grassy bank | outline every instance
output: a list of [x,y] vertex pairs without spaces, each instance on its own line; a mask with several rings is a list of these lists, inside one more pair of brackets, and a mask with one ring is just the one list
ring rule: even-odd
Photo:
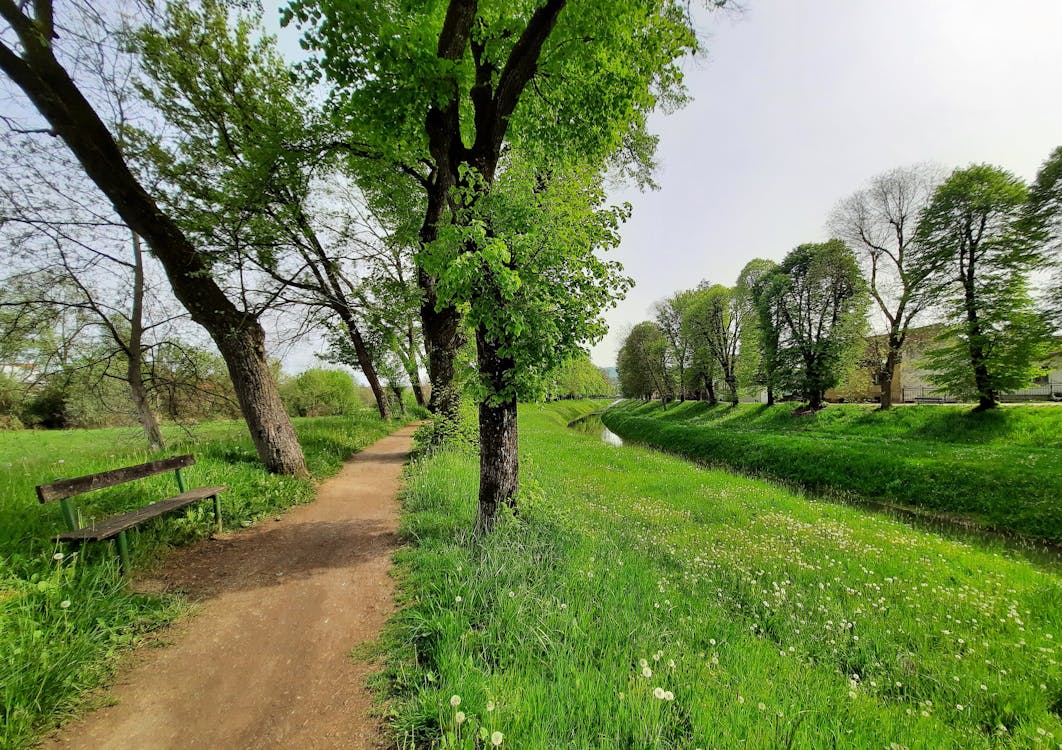
[[476,457],[446,452],[417,463],[408,476],[403,531],[410,544],[398,557],[403,607],[389,628],[383,688],[389,695],[395,738],[401,747],[485,747],[494,731],[502,733],[503,748],[942,748],[1058,747],[1062,740],[1062,669],[1059,664],[1062,582],[1057,574],[841,505],[816,502],[767,482],[708,469],[641,447],[612,447],[563,427],[572,415],[548,406],[520,409],[524,486],[521,514],[481,541],[468,536],[475,512]]
[[855,494],[868,499],[883,500],[970,519],[975,523],[1039,538],[1062,542],[1062,408],[1047,406],[1008,407],[984,413],[971,413],[967,407],[899,407],[886,413],[858,405],[835,405],[815,414],[795,416],[791,405],[766,406],[750,405],[710,407],[697,401],[676,405],[663,412],[658,404],[627,403],[609,410],[603,417],[607,427],[626,439],[648,444],[695,460],[792,481],[810,489]]
[[[114,667],[114,656],[175,616],[183,606],[178,598],[130,594],[119,577],[108,545],[91,545],[82,553],[50,541],[62,526],[57,503],[40,506],[33,486],[60,478],[83,475],[149,460],[138,432],[126,429],[0,432],[0,665],[0,748],[29,746],[37,732],[67,713],[86,690],[102,682]],[[220,423],[197,426],[191,433],[168,428],[169,455],[194,452],[199,463],[184,472],[189,486],[226,485],[231,489],[221,497],[226,527],[239,527],[313,497],[313,482],[269,475],[260,466],[243,423]],[[367,411],[356,416],[294,420],[311,472],[319,478],[336,472],[346,457],[395,428]],[[185,513],[173,514],[133,533],[131,542],[134,564],[151,564],[167,545],[184,543],[210,534],[210,509],[202,502]],[[88,495],[78,506],[87,520],[140,506],[176,493],[172,474]]]

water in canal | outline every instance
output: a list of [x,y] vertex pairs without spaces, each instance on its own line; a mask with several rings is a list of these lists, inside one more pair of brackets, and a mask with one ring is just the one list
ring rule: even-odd
[[570,423],[568,427],[580,432],[597,437],[607,444],[618,446],[623,445],[623,440],[604,425],[598,412],[580,418]]

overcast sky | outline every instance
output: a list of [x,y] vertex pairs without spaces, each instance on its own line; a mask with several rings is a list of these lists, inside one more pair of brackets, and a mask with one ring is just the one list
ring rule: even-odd
[[688,88],[695,101],[676,114],[654,118],[654,128],[661,137],[659,191],[617,193],[616,200],[629,200],[635,207],[616,255],[637,285],[608,317],[612,333],[591,352],[597,365],[613,365],[625,328],[648,317],[653,302],[705,279],[730,285],[749,258],[780,258],[797,244],[825,239],[825,221],[832,206],[874,175],[890,168],[923,161],[935,162],[949,169],[975,162],[993,162],[1029,180],[1062,137],[1062,0],[744,0],[744,14],[710,19],[707,57],[686,64]]

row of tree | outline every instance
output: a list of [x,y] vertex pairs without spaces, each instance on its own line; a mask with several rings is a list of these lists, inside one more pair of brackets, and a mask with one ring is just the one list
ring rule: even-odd
[[[279,312],[301,311],[301,328],[325,327],[334,339],[333,354],[362,371],[385,418],[389,410],[381,370],[404,371],[412,382],[424,360],[431,383],[431,409],[454,418],[465,384],[478,402],[481,439],[480,526],[489,529],[499,504],[512,503],[518,487],[516,399],[542,390],[542,379],[605,332],[602,313],[631,283],[595,252],[613,247],[629,208],[606,205],[606,177],[648,184],[656,140],[646,129],[650,111],[683,103],[680,58],[698,48],[689,3],[679,0],[528,0],[489,4],[468,0],[434,0],[418,3],[293,0],[282,10],[284,22],[299,27],[308,57],[298,68],[285,61],[252,17],[219,0],[178,0],[130,19],[94,3],[0,0],[0,69],[40,114],[8,122],[14,153],[42,153],[30,174],[14,172],[18,210],[4,210],[4,225],[26,228],[35,243],[76,258],[75,285],[115,264],[131,280],[122,317],[136,319],[137,260],[84,237],[86,227],[143,240],[184,313],[207,333],[225,363],[244,417],[263,463],[275,472],[305,476],[305,462],[270,369],[265,332]],[[145,340],[121,330],[133,389],[137,355]],[[49,267],[33,249],[19,257],[29,276]]]
[[[766,392],[767,403],[774,403],[777,394],[801,396],[812,410],[821,406],[825,396],[857,364],[870,368],[879,385],[882,409],[892,406],[893,385],[912,327],[928,318],[943,324],[925,363],[932,381],[951,392],[975,398],[982,409],[996,407],[1000,394],[1023,387],[1043,371],[1044,359],[1056,345],[1052,333],[1062,327],[1062,147],[1046,160],[1031,187],[1004,169],[982,164],[956,170],[945,178],[927,165],[894,170],[874,178],[867,186],[838,204],[830,217],[831,241],[798,246],[779,263],[756,258],[743,269],[734,288],[702,283],[697,289],[682,291],[655,305],[655,319],[634,326],[618,353],[621,392],[630,397],[660,396],[663,403],[690,395],[716,402],[718,385],[735,404],[742,389]],[[868,311],[875,310],[882,329],[867,342]],[[1033,293],[1034,276],[1044,282],[1037,299]]]

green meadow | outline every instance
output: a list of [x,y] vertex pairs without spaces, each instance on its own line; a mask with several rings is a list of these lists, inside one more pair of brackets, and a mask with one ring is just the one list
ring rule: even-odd
[[[189,486],[228,485],[222,499],[225,527],[236,528],[314,497],[314,482],[270,475],[261,467],[243,422],[201,424],[191,429],[166,428],[169,450],[162,454],[146,454],[141,434],[131,429],[0,432],[0,665],[0,747],[14,748],[30,746],[35,736],[75,709],[84,692],[106,680],[113,671],[117,654],[150,638],[151,633],[180,613],[185,605],[178,597],[141,595],[130,590],[118,574],[116,561],[109,544],[92,544],[83,550],[54,544],[51,537],[63,528],[58,503],[38,504],[34,485],[139,463],[162,456],[194,452],[198,463],[183,472]],[[295,419],[295,425],[312,474],[319,478],[336,472],[350,454],[390,432],[398,423],[387,424],[367,410],[353,416]],[[130,534],[134,566],[149,566],[161,558],[167,547],[207,537],[213,528],[210,503],[199,503],[183,513],[170,514]],[[170,473],[74,499],[85,520],[128,510],[177,493],[174,478]]]
[[[496,739],[513,748],[981,748],[1062,747],[1062,575],[998,548],[952,540],[852,506],[818,500],[790,487],[696,464],[642,446],[612,446],[566,427],[569,420],[602,404],[522,406],[520,416],[523,485],[518,516],[508,516],[489,537],[473,537],[478,459],[469,451],[445,451],[422,457],[408,471],[402,531],[407,542],[397,559],[402,608],[388,628],[382,648],[383,671],[377,681],[398,747],[481,748]],[[970,435],[971,448],[985,445]]]
[[625,402],[602,415],[607,427],[625,439],[647,444],[704,463],[787,481],[812,490],[896,504],[1034,538],[1062,542],[1062,408],[1054,406],[1008,406],[976,414],[961,406],[900,406],[884,413],[865,405],[832,405],[814,414],[795,414],[792,403],[769,407],[753,404],[709,406],[699,401],[675,405],[663,412],[659,403]]

